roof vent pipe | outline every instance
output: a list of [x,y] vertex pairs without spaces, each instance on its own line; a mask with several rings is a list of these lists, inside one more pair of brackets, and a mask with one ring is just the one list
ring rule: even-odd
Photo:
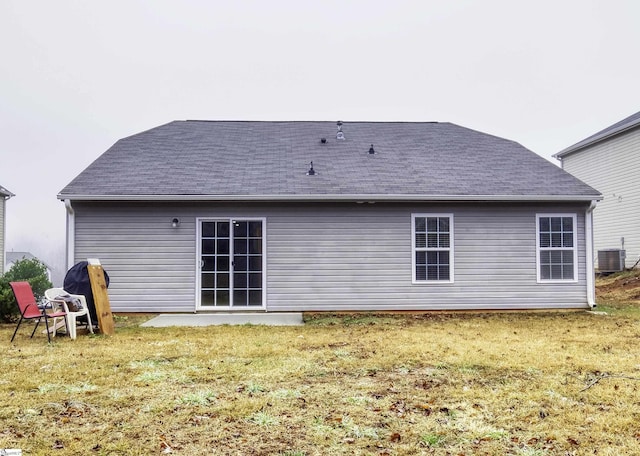
[[339,140],[345,140],[345,137],[343,132],[342,131],[342,125],[343,125],[342,121],[338,121],[337,123],[338,129],[336,136],[336,139]]
[[371,144],[371,146],[368,152],[371,155],[375,154],[375,152],[373,144]]
[[306,174],[306,175],[310,176],[314,176],[316,173],[313,167],[313,163],[311,160],[310,164],[310,168]]

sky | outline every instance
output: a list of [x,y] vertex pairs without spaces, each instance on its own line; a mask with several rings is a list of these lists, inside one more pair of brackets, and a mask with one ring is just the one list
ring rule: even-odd
[[640,3],[636,0],[477,0],[311,1],[303,0],[221,1],[111,0],[100,1],[0,0],[0,185],[17,195],[7,201],[6,251],[29,251],[54,269],[54,285],[65,275],[65,208],[55,195],[118,139],[176,120],[269,120],[430,121],[450,122],[518,142],[536,153],[556,163],[551,155],[640,110]]

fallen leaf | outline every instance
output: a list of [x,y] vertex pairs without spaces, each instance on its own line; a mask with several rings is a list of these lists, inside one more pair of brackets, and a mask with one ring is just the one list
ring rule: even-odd
[[398,433],[392,433],[389,439],[392,442],[396,443],[401,441],[401,435]]

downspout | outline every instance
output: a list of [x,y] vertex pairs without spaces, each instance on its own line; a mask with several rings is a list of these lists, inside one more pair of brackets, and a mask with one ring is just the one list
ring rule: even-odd
[[585,233],[586,255],[586,270],[587,292],[587,302],[590,308],[592,309],[596,307],[595,296],[595,278],[594,259],[593,224],[593,211],[597,204],[596,200],[592,200],[585,214]]
[[2,214],[2,220],[0,224],[2,229],[0,247],[0,257],[1,261],[0,268],[0,275],[6,273],[5,269],[6,261],[6,220],[7,216],[6,207],[6,201],[15,195],[3,188],[1,186],[0,189],[5,190],[7,195],[1,193],[0,198],[2,205],[2,210],[0,214]]
[[0,228],[2,231],[0,234],[0,261],[1,259],[0,268],[0,275],[3,275],[5,271],[4,270],[6,263],[5,253],[6,235],[6,200],[9,198],[2,195],[0,195],[0,202],[2,206],[0,213],[1,217],[0,224]]
[[75,212],[71,205],[71,201],[69,199],[65,199],[64,202],[67,214],[66,217],[66,255],[67,271],[73,266],[75,259]]

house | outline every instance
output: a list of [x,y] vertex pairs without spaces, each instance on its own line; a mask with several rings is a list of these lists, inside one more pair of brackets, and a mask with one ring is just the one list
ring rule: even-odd
[[13,194],[4,187],[0,186],[0,257],[0,275],[4,274],[5,256],[5,250],[6,228],[5,219],[6,221],[6,201],[15,195]]
[[5,269],[7,271],[12,268],[17,261],[24,260],[32,260],[36,259],[45,267],[46,271],[47,279],[51,282],[51,268],[45,263],[39,259],[29,252],[19,252],[12,251],[6,252]]
[[593,213],[594,233],[594,245],[599,254],[599,258],[605,264],[598,264],[599,270],[610,270],[612,257],[602,253],[608,251],[619,256],[614,250],[626,251],[626,259],[614,261],[622,266],[634,267],[640,258],[640,111],[553,155],[562,162],[562,168],[602,192],[603,198]]
[[296,122],[175,121],[118,141],[57,194],[67,211],[68,265],[89,258],[98,258],[110,276],[109,296],[113,312],[203,312],[221,310],[309,311],[587,308],[594,304],[590,214],[601,194],[565,171],[514,142],[449,123],[425,122]]

